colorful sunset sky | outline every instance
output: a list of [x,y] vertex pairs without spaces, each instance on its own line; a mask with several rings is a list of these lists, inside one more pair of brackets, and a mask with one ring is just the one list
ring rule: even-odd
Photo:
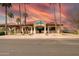
[[[30,4],[26,4],[26,11],[28,14],[28,16],[26,20],[27,20],[27,23],[32,23],[38,20],[41,20],[47,23],[54,22],[54,8],[53,4],[50,5],[49,3],[28,3]],[[72,23],[72,19],[74,18],[78,18],[79,12],[79,4],[75,3],[71,4],[73,3],[66,3],[64,4],[65,3],[61,4],[61,21],[63,25],[64,23],[64,27],[71,28],[75,28],[75,24]],[[14,16],[14,18],[12,19],[11,20],[8,16],[8,24],[16,24],[16,18],[19,17],[19,5],[18,3],[13,3],[11,8],[8,8],[8,12],[13,12]],[[5,10],[1,5],[0,7],[0,24],[4,24],[5,22]],[[55,11],[57,23],[59,23],[60,15],[59,5],[56,3],[55,5],[54,3],[55,7]],[[21,7],[21,13],[22,19],[21,17],[22,24],[24,20],[23,14],[24,12],[24,4],[22,3],[21,5],[20,3]]]

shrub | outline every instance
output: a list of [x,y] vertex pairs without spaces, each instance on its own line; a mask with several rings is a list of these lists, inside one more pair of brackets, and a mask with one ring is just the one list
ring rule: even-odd
[[0,36],[3,35],[5,35],[5,32],[0,32]]
[[70,31],[65,29],[66,30],[61,31],[64,33],[70,33]]

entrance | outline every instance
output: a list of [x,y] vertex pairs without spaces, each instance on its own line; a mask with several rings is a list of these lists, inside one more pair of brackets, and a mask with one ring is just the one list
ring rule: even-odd
[[50,27],[49,30],[51,34],[52,32],[55,33],[56,31],[55,32],[55,27]]
[[39,20],[35,22],[34,25],[34,33],[46,33],[46,25],[43,21]]
[[36,33],[44,33],[44,27],[42,26],[37,26],[36,29]]
[[48,33],[56,33],[56,28],[53,26],[49,26],[48,29]]

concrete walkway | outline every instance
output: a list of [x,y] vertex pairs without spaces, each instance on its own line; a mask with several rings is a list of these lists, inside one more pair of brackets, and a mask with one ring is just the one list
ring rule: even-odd
[[0,39],[27,39],[31,40],[32,39],[37,39],[35,40],[40,39],[53,39],[51,40],[56,39],[63,39],[61,40],[66,39],[72,39],[72,40],[76,38],[79,38],[79,35],[67,34],[59,34],[53,33],[55,34],[39,34],[27,35],[28,34],[23,35],[19,34],[15,35],[10,35],[0,36]]

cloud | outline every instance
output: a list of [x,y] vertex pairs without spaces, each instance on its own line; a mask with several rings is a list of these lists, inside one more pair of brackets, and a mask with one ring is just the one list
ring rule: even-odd
[[[54,5],[52,3],[51,5],[47,3],[32,3],[30,4],[26,4],[26,12],[27,12],[29,16],[27,18],[27,22],[31,22],[31,23],[38,20],[42,20],[46,22],[49,22],[54,21],[54,8],[53,8],[55,4],[55,9],[56,17],[58,18],[56,18],[59,23],[60,11],[59,10],[59,6],[56,2]],[[62,22],[65,22],[64,26],[65,24],[66,27],[70,27],[68,26],[72,27],[71,22],[69,20],[72,15],[74,15],[74,18],[75,16],[76,18],[75,13],[78,13],[79,8],[79,4],[67,4],[63,3],[62,5],[61,3],[61,14]],[[17,3],[13,3],[11,8],[7,10],[9,11],[13,10],[11,11],[13,12],[15,16],[14,20],[12,20],[15,24],[16,22],[16,18],[19,17],[19,13],[20,15],[19,10],[19,4]],[[0,21],[3,21],[1,20],[6,18],[4,18],[5,14],[5,9],[2,7],[0,7]],[[24,4],[20,4],[21,6],[22,22],[24,19],[23,15],[24,11]]]

